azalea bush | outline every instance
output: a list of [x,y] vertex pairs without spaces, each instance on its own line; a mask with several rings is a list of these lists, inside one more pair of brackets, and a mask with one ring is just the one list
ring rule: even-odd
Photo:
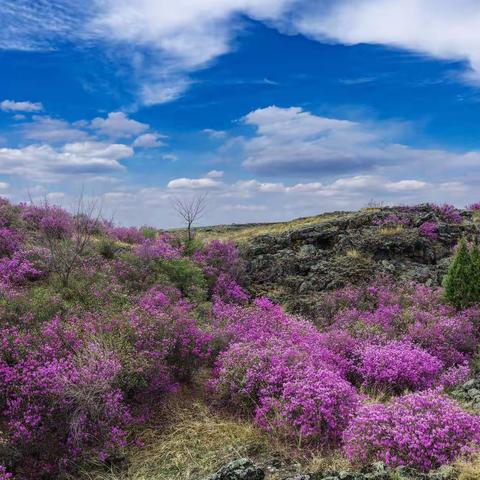
[[420,348],[408,342],[398,341],[391,341],[383,345],[371,345],[366,347],[363,352],[359,371],[365,386],[392,392],[399,393],[405,390],[420,390],[432,387],[438,379],[443,363],[437,358]]
[[359,409],[344,434],[344,450],[348,458],[355,463],[365,465],[375,461],[383,461],[390,467],[405,466],[413,467],[425,471],[450,463],[460,455],[470,453],[480,446],[480,418],[464,411],[453,401],[433,391],[428,391],[399,397],[388,404],[368,404]]
[[429,221],[422,223],[419,228],[419,231],[420,235],[434,241],[438,240],[438,225],[434,222]]

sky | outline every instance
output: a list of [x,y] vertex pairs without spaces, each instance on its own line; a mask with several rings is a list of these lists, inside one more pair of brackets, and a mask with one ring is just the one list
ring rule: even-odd
[[0,195],[17,202],[30,199],[70,206],[81,193],[99,200],[105,215],[124,225],[179,226],[172,204],[175,199],[207,195],[208,208],[200,223],[211,224],[278,221],[330,211],[359,209],[373,201],[388,204],[451,203],[461,207],[480,200],[480,6],[477,0],[230,0],[0,0]]

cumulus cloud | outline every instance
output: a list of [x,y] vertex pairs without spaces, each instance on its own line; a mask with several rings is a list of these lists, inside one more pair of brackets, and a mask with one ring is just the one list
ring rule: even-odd
[[222,178],[224,174],[224,172],[222,171],[216,170],[212,170],[208,172],[206,176],[210,178]]
[[129,118],[124,112],[110,112],[106,118],[98,117],[92,120],[90,125],[97,133],[113,138],[126,138],[138,135],[148,129],[149,125]]
[[9,188],[9,184],[6,182],[0,182],[0,189],[4,190]]
[[0,104],[0,109],[6,112],[37,112],[42,111],[43,107],[42,103],[38,102],[23,101],[3,100]]
[[87,141],[81,142],[69,143],[58,149],[46,144],[40,145],[32,145],[21,148],[0,148],[0,174],[19,175],[27,179],[33,179],[44,182],[61,179],[71,175],[94,175],[120,172],[125,169],[119,161],[133,155],[133,151],[130,147],[120,144],[111,144],[100,142]]
[[42,116],[34,115],[32,121],[30,122],[23,123],[18,126],[24,138],[30,140],[36,140],[44,142],[59,143],[64,143],[88,139],[88,133],[77,126],[61,119],[55,119],[48,116]]
[[157,133],[146,133],[137,137],[133,143],[133,147],[148,148],[154,148],[159,147],[165,145],[165,144],[161,139],[166,137]]
[[196,190],[203,189],[214,189],[220,187],[222,184],[218,181],[208,177],[204,177],[202,178],[180,178],[172,180],[168,183],[167,188],[172,189]]
[[[298,107],[283,108],[272,106],[250,112],[243,119],[243,123],[254,128],[254,136],[242,138],[240,143],[244,151],[243,165],[248,169],[263,174],[296,176],[314,173],[328,174],[332,175],[369,171],[404,166],[447,168],[453,165],[474,166],[480,161],[480,152],[476,151],[458,153],[437,149],[420,149],[392,141],[390,130],[383,125],[370,122],[361,122],[317,116]],[[401,189],[402,185],[395,188]]]

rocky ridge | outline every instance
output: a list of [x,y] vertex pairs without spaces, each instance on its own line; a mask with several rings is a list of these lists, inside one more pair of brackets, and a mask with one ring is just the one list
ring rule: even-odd
[[[479,229],[475,213],[464,211],[459,212],[460,220],[455,222],[445,217],[433,206],[425,204],[414,207],[389,207],[377,209],[366,209],[356,212],[333,212],[315,224],[275,233],[254,236],[242,245],[243,254],[247,262],[247,283],[255,294],[266,294],[287,306],[290,310],[306,314],[314,305],[314,296],[321,292],[364,281],[380,273],[388,273],[403,281],[412,280],[430,285],[440,285],[447,270],[454,247],[463,236],[471,240],[477,237]],[[420,227],[428,222],[435,225],[436,231],[433,238],[423,235]]]

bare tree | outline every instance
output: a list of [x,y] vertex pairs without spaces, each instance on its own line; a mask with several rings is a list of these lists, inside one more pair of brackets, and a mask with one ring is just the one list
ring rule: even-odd
[[[68,288],[71,276],[80,263],[82,258],[91,242],[93,236],[100,226],[101,218],[101,210],[95,200],[88,202],[85,201],[83,193],[81,193],[74,207],[69,224],[69,228],[63,232],[55,226],[54,228],[40,228],[40,232],[44,243],[50,252],[50,269],[58,275],[63,287]],[[59,218],[55,219],[60,212],[45,199],[40,207],[48,214],[52,215],[54,224],[58,223]]]
[[207,206],[207,194],[204,194],[187,199],[176,198],[173,203],[173,208],[186,224],[188,241],[191,241],[193,237],[192,225],[201,218],[204,213]]

